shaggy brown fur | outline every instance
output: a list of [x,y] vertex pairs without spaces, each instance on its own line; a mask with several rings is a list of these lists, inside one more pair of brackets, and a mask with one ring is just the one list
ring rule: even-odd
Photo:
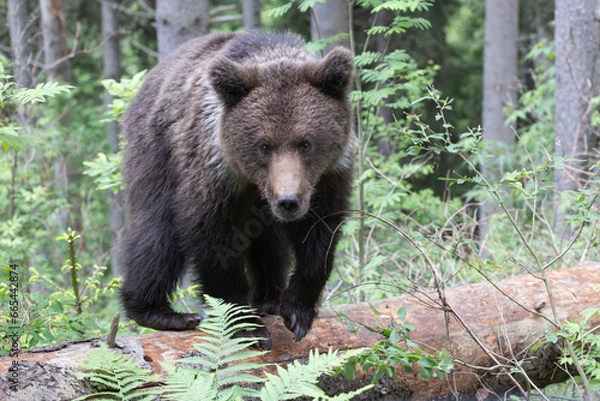
[[[127,112],[123,124],[127,145],[124,153],[123,173],[127,199],[127,223],[122,242],[126,271],[122,291],[122,300],[128,316],[144,326],[168,330],[194,329],[200,319],[199,315],[174,313],[167,300],[187,267],[193,268],[204,293],[238,304],[251,304],[261,313],[279,313],[297,341],[305,336],[317,312],[316,305],[331,271],[338,227],[348,206],[352,177],[352,121],[348,95],[353,67],[351,53],[343,48],[337,48],[321,61],[306,52],[303,41],[295,35],[253,32],[246,34],[217,34],[190,41],[152,70]],[[261,344],[271,346],[267,329],[258,329],[253,335],[267,337]],[[295,259],[295,270],[286,287],[291,256]]]

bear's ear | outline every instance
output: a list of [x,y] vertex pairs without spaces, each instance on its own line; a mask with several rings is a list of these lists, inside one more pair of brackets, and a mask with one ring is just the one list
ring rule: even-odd
[[354,67],[353,54],[347,49],[338,45],[326,57],[315,65],[310,66],[306,71],[306,77],[310,84],[317,88],[324,93],[336,99],[340,99],[346,96],[350,88]]
[[219,57],[211,65],[209,74],[213,87],[227,107],[232,107],[240,101],[253,89],[258,85],[259,79],[258,67],[254,65],[244,66],[236,63],[225,57]]

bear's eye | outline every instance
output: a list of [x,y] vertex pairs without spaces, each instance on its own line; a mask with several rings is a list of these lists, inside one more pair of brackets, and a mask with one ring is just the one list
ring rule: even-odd
[[269,144],[264,143],[259,146],[260,152],[264,155],[270,155],[271,151],[271,148]]
[[305,140],[300,143],[299,148],[300,152],[306,154],[304,153],[308,153],[311,150],[312,146],[310,142]]

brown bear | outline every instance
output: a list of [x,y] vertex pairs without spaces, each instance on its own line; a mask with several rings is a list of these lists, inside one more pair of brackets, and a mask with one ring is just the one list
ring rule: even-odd
[[[124,117],[123,126],[126,142],[122,168],[126,197],[126,227],[122,235],[122,253],[125,272],[121,296],[127,315],[143,326],[163,330],[183,330],[195,328],[201,319],[200,315],[175,312],[169,304],[169,298],[187,268],[192,270],[204,293],[237,304],[254,306],[261,315],[279,313],[297,342],[307,334],[317,313],[317,304],[331,271],[340,226],[348,210],[353,168],[353,127],[351,107],[348,99],[353,69],[352,53],[339,46],[321,60],[308,53],[302,38],[290,33],[264,33],[259,31],[242,34],[213,34],[188,42],[152,69]],[[260,345],[271,347],[267,329],[260,328],[250,335],[267,338]],[[290,264],[294,273],[289,277]]]

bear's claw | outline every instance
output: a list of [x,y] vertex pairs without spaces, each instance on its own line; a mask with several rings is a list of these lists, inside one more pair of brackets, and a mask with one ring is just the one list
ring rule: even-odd
[[[282,316],[284,320],[285,327],[289,329],[294,335],[294,340],[297,342],[304,338],[310,329],[315,315],[316,315],[316,311],[312,308],[305,310],[298,308],[294,310],[286,314],[287,313],[282,312]],[[287,308],[282,308],[283,312]]]

